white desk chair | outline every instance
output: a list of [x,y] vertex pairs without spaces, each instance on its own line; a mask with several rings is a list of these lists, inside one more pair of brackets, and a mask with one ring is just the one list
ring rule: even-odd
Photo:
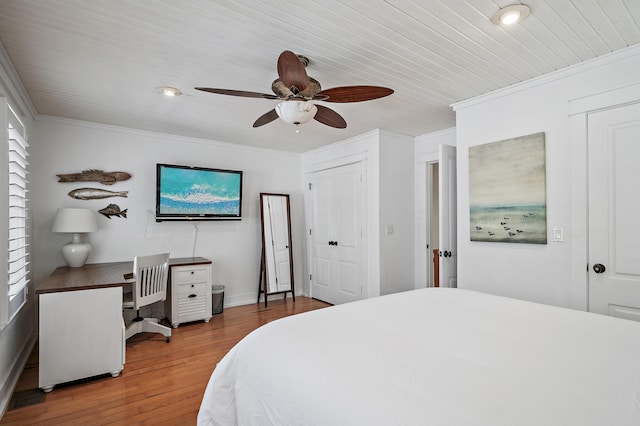
[[123,308],[128,309],[135,309],[137,312],[137,316],[126,329],[125,335],[127,339],[138,333],[145,332],[156,332],[164,335],[167,343],[170,341],[171,332],[171,328],[159,324],[157,318],[141,318],[139,312],[140,308],[166,299],[167,285],[169,262],[169,253],[147,256],[137,256],[134,260],[132,287],[132,293],[124,293],[123,302]]

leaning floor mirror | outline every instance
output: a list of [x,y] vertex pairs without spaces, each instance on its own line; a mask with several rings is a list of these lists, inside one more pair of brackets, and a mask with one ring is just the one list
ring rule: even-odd
[[260,193],[260,205],[262,229],[262,250],[258,296],[258,304],[260,300],[260,296],[264,293],[264,302],[266,307],[268,295],[283,294],[286,299],[286,293],[291,292],[292,298],[295,303],[291,232],[290,209],[289,194]]

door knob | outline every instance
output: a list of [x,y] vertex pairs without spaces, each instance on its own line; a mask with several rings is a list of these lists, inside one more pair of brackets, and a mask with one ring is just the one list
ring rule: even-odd
[[593,265],[593,271],[597,274],[604,273],[606,269],[604,265],[599,263]]

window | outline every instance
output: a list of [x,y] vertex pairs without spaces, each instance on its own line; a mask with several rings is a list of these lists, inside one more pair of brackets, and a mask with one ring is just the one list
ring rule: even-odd
[[6,147],[7,193],[6,204],[2,203],[8,209],[7,260],[7,288],[6,297],[0,296],[0,302],[2,306],[0,310],[0,328],[8,323],[17,313],[27,300],[30,271],[29,265],[30,261],[29,211],[28,188],[28,145],[26,141],[26,129],[11,107],[7,105],[7,111],[8,134]]

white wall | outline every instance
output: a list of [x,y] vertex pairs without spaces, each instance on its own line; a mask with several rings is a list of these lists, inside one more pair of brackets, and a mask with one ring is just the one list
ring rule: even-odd
[[[584,132],[571,126],[570,105],[595,94],[611,93],[607,98],[610,105],[621,102],[630,100],[615,94],[626,93],[626,89],[640,83],[640,46],[636,46],[493,93],[454,105],[457,125],[458,168],[458,287],[481,291],[555,305],[586,309],[587,284],[586,271],[586,190],[586,139],[575,134]],[[471,242],[469,227],[469,200],[468,147],[529,134],[543,131],[546,137],[547,215],[548,245]],[[564,229],[565,242],[553,242],[551,232],[556,226]]]
[[380,216],[380,267],[381,287],[380,291],[381,295],[414,289],[414,258],[413,253],[414,227],[414,192],[413,188],[414,174],[414,138],[381,130],[379,142],[380,174],[379,183],[380,202],[379,206]]
[[[63,263],[59,248],[70,239],[69,235],[51,233],[51,223],[58,207],[87,207],[98,211],[112,202],[129,211],[126,219],[99,215],[99,230],[87,236],[93,247],[88,263],[131,260],[134,256],[169,251],[172,257],[201,256],[213,260],[213,283],[225,285],[225,305],[230,306],[256,302],[261,248],[259,201],[259,192],[289,193],[291,198],[292,234],[296,292],[300,293],[305,282],[301,278],[305,273],[300,267],[305,249],[303,235],[303,201],[300,188],[300,155],[272,150],[264,150],[219,142],[180,137],[42,116],[37,120],[35,131],[31,138],[35,241],[35,264],[36,280],[41,279]],[[167,222],[156,223],[153,214],[155,209],[156,163],[163,163],[243,170],[243,200],[241,221]],[[130,172],[132,179],[109,186],[91,182],[59,183],[55,174],[80,172],[87,169]],[[74,200],[66,194],[79,187],[95,187],[115,191],[129,191],[127,198],[115,197],[99,200]]]

